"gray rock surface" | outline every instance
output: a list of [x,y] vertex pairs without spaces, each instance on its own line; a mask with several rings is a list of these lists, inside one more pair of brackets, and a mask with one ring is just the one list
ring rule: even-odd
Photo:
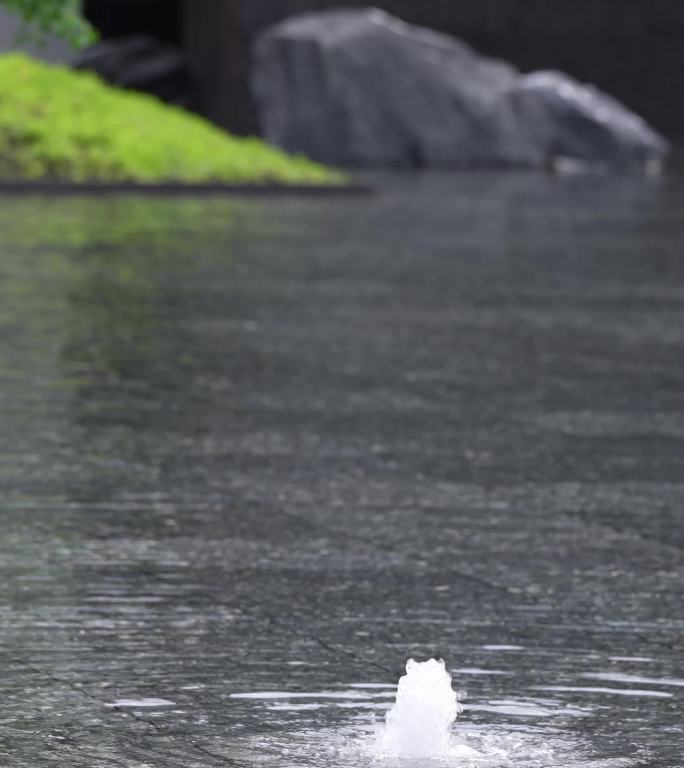
[[323,162],[355,166],[548,166],[570,162],[615,167],[658,168],[668,144],[640,118],[612,98],[561,73],[545,72],[524,75],[508,64],[481,56],[458,39],[410,25],[373,8],[305,14],[288,20],[264,32],[255,45],[254,89],[266,138],[287,150],[301,152]]

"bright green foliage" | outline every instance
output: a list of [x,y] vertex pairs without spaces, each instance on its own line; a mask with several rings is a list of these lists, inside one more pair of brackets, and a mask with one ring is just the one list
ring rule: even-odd
[[80,14],[81,0],[0,0],[0,4],[4,5],[11,11],[22,17],[26,24],[23,35],[36,36],[40,39],[46,35],[51,34],[64,38],[76,46],[82,46],[92,41],[95,36],[94,30]]
[[304,158],[290,156],[256,138],[235,138],[199,117],[162,103],[150,96],[124,91],[106,85],[95,75],[47,65],[20,54],[0,55],[0,177],[7,178],[157,182],[168,181],[199,182],[214,181],[252,183],[272,182],[300,184],[313,183],[341,183],[345,177]]

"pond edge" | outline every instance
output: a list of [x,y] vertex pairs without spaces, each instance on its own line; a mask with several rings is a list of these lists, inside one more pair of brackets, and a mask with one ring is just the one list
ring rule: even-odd
[[178,196],[191,195],[203,196],[216,195],[261,197],[284,196],[321,197],[346,197],[372,194],[375,190],[371,186],[359,183],[343,184],[291,184],[269,183],[262,184],[252,183],[200,183],[196,184],[179,182],[146,183],[128,182],[75,182],[11,180],[0,180],[0,194],[24,195],[28,194],[73,195],[99,195],[122,194]]

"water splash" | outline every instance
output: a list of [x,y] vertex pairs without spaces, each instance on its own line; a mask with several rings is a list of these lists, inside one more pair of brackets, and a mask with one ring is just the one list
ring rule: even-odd
[[387,715],[384,729],[378,735],[378,749],[382,754],[418,758],[437,758],[449,755],[453,748],[451,729],[461,708],[456,692],[452,688],[452,680],[442,660],[431,659],[425,662],[418,662],[412,659],[406,664],[406,675],[400,678],[395,703]]

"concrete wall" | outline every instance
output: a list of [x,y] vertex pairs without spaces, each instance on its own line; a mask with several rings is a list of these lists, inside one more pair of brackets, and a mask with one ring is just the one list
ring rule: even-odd
[[18,18],[0,7],[0,53],[12,50],[22,50],[47,61],[64,63],[69,61],[74,56],[74,50],[69,44],[54,38],[48,38],[43,46],[21,44],[17,44],[17,36],[20,26],[20,22]]

